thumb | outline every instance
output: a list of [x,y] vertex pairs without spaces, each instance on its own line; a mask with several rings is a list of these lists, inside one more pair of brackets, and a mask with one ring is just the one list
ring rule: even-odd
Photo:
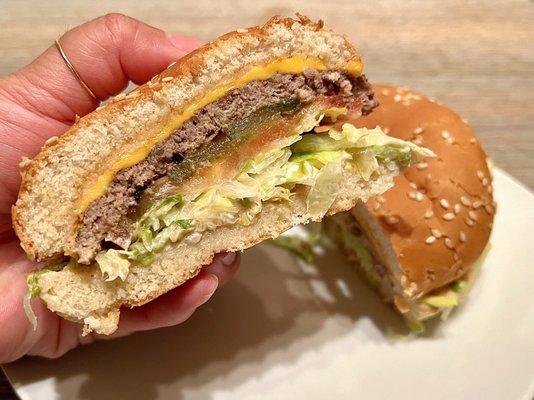
[[[199,41],[191,37],[167,34],[163,31],[121,14],[109,14],[86,23],[67,32],[59,40],[66,55],[82,79],[99,100],[103,100],[123,90],[130,80],[139,85],[164,69],[172,62],[199,46]],[[24,81],[24,91],[34,99],[29,102],[40,113],[58,120],[72,120],[76,114],[84,115],[94,109],[98,103],[83,88],[69,69],[55,46],[51,46],[35,61],[15,74],[13,78]]]

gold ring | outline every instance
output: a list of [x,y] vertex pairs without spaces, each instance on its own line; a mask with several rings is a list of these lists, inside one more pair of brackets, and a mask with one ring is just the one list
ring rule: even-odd
[[68,58],[61,45],[58,39],[55,40],[55,45],[61,56],[66,64],[70,70],[74,75],[80,84],[90,97],[92,97],[95,101],[99,102],[100,100],[98,98],[87,85],[83,80],[73,65]]

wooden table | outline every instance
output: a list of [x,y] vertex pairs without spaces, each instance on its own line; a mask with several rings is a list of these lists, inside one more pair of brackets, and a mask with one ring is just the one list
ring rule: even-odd
[[[310,17],[324,19],[328,26],[345,33],[357,44],[366,62],[366,72],[371,81],[409,86],[437,99],[453,108],[470,121],[488,152],[498,166],[506,170],[530,187],[534,188],[534,41],[534,3],[530,1],[490,1],[466,4],[463,0],[435,1],[399,1],[388,0],[365,2],[333,0],[299,0],[291,2],[284,0],[257,2],[238,0],[218,0],[135,2],[126,0],[111,2],[96,2],[73,0],[67,3],[59,0],[35,1],[2,0],[0,14],[0,75],[8,74],[29,62],[66,30],[86,20],[109,12],[120,11],[171,32],[183,32],[207,41],[226,31],[261,23],[274,14],[290,15],[299,10]],[[5,381],[0,379],[0,398],[14,398]]]

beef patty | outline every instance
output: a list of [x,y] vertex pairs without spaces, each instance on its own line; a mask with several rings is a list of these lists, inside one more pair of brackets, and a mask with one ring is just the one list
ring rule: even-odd
[[233,90],[223,97],[197,111],[194,116],[182,125],[169,137],[155,146],[146,159],[117,173],[102,197],[91,203],[84,216],[73,250],[78,256],[78,262],[84,264],[92,262],[97,253],[104,247],[116,247],[127,249],[132,239],[132,222],[126,216],[136,208],[141,193],[159,178],[167,174],[170,167],[175,166],[188,154],[211,140],[232,122],[246,117],[258,109],[275,105],[289,98],[297,99],[304,105],[314,100],[316,96],[342,96],[347,102],[360,99],[363,114],[369,113],[377,104],[370,86],[365,76],[355,78],[338,71],[319,72],[308,68],[303,74],[276,74],[267,80],[253,81],[240,88]]

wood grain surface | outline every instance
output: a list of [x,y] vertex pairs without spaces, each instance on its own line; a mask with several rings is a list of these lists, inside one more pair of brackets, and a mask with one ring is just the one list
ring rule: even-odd
[[[360,50],[366,63],[366,72],[371,81],[412,87],[448,105],[469,120],[494,162],[530,187],[534,189],[534,1],[469,1],[459,0],[437,1],[399,1],[387,0],[368,2],[332,0],[269,1],[257,2],[240,0],[150,1],[114,1],[60,0],[36,1],[0,0],[0,75],[6,75],[28,63],[68,29],[87,20],[109,12],[121,12],[168,31],[193,35],[207,41],[227,31],[261,23],[274,14],[292,15],[297,10],[313,18],[323,18],[327,26],[347,34]],[[11,398],[5,382],[0,384],[0,398]]]

